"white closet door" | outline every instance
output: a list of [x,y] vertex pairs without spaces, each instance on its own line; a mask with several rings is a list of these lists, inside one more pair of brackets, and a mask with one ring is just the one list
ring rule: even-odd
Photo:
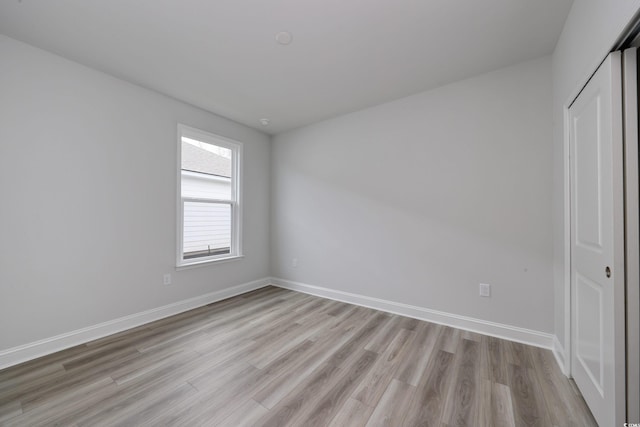
[[571,280],[572,324],[572,374],[595,418],[601,426],[621,426],[624,421],[625,394],[624,342],[625,338],[624,271],[624,234],[622,110],[621,54],[615,51],[607,57],[569,109],[570,125],[571,193]]

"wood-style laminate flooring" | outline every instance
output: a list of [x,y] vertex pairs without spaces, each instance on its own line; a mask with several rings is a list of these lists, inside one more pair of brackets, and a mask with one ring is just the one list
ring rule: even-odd
[[0,426],[14,426],[424,426],[592,426],[596,424],[578,391],[560,372],[551,351],[273,287],[269,287],[209,305],[0,371]]

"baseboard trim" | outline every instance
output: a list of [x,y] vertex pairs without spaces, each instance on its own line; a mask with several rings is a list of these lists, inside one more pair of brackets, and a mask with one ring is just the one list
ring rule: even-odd
[[553,345],[552,350],[558,364],[562,372],[565,376],[569,377],[569,372],[567,371],[566,360],[566,354],[564,348],[556,336],[554,336]]
[[362,306],[400,315],[466,330],[547,349],[554,350],[555,335],[518,327],[434,310],[426,308],[335,290],[278,278],[271,278],[271,284],[275,286],[343,302]]
[[271,283],[269,277],[242,284],[196,297],[180,301],[153,309],[112,320],[27,344],[0,351],[0,369],[2,369],[81,344],[174,315],[218,301],[267,286]]

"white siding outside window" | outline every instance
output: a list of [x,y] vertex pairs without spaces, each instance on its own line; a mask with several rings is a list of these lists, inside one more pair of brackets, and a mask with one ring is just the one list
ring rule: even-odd
[[[185,201],[184,208],[184,238],[183,249],[185,255],[208,251],[217,253],[231,248],[231,210],[229,205],[223,204],[201,203],[193,201]],[[223,199],[230,194],[230,178],[218,178],[192,172],[182,171],[182,193],[185,198],[202,199]]]

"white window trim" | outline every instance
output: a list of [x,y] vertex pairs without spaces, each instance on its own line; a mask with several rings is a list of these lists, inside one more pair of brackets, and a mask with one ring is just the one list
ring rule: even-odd
[[[235,260],[243,257],[242,244],[242,174],[243,144],[238,141],[178,123],[177,136],[177,200],[176,205],[177,209],[176,248],[176,269],[181,269]],[[232,176],[231,183],[232,199],[230,203],[232,211],[231,250],[229,254],[214,255],[205,257],[183,260],[183,232],[184,222],[182,192],[182,136],[230,149],[236,155],[232,155]]]

